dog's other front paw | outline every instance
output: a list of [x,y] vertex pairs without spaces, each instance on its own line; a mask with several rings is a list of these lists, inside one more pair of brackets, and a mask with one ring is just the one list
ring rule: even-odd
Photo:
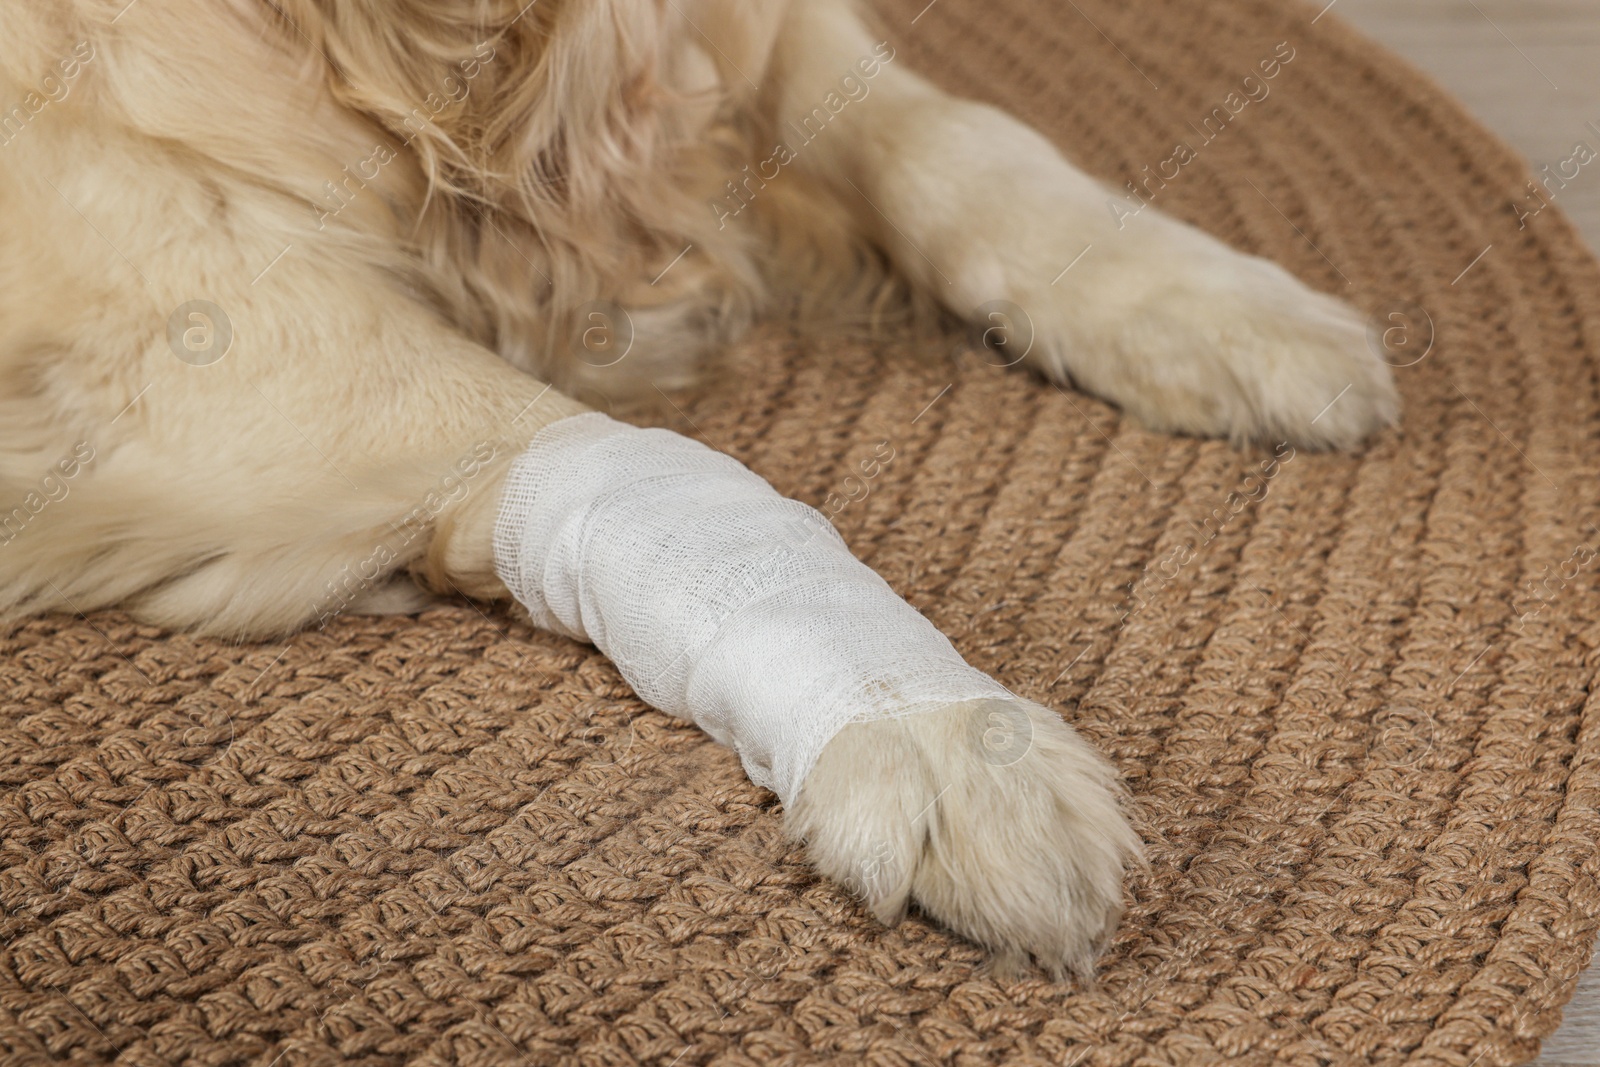
[[1107,239],[1057,285],[1034,289],[1021,295],[1029,320],[1030,361],[1053,380],[1073,382],[1120,405],[1150,429],[1313,448],[1349,448],[1398,419],[1399,400],[1389,367],[1378,355],[1362,315],[1345,302],[1310,288],[1275,263],[1236,251],[1189,227],[1158,217],[1145,230]]
[[993,951],[996,972],[1009,977],[1021,971],[1030,956],[1057,979],[1069,972],[1087,977],[1122,912],[1123,869],[1140,856],[1140,843],[1121,808],[1121,790],[1111,766],[1052,711],[1024,701],[970,701],[932,712],[847,726],[825,747],[789,814],[790,831],[805,840],[816,868],[855,891],[882,922],[897,923],[912,899],[932,918]]
[[1157,286],[1124,308],[1111,332],[1118,362],[1107,373],[1107,392],[1150,429],[1318,448],[1349,448],[1397,420],[1400,405],[1389,367],[1373,352],[1364,320],[1349,304],[1304,286],[1275,263],[1226,251],[1204,270],[1189,269]]

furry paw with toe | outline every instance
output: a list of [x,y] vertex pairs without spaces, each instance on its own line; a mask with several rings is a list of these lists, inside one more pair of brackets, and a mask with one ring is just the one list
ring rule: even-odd
[[1031,958],[1054,976],[1092,974],[1094,962],[1121,915],[1123,870],[1140,855],[1140,843],[1123,812],[1121,792],[1113,771],[1055,712],[1028,702],[972,700],[936,712],[847,726],[824,750],[789,815],[789,830],[804,839],[816,867],[858,893],[878,919],[893,924],[913,902],[930,917],[991,950],[999,973],[1014,976]]
[[[1400,406],[1389,368],[1370,348],[1364,319],[1349,304],[1305,286],[1275,263],[1236,252],[1171,220],[1151,220],[1158,232],[1137,237],[1125,261],[1110,256],[1098,277],[1086,270],[1075,293],[1044,303],[1039,368],[1057,380],[1073,379],[1120,405],[1150,429],[1311,448],[1349,448],[1396,421]],[[1092,312],[1076,306],[1066,315],[1055,307],[1064,299],[1085,300]]]

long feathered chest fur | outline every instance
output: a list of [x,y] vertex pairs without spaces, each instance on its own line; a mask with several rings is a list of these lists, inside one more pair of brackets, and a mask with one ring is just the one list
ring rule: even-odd
[[644,342],[627,373],[660,380],[692,365],[698,352],[747,319],[763,288],[750,249],[757,227],[728,228],[712,206],[752,151],[761,123],[759,85],[783,4],[644,0],[276,0],[269,11],[280,46],[322,64],[332,97],[374,126],[373,143],[324,182],[311,208],[333,221],[382,169],[395,163],[416,169],[421,199],[398,212],[435,298],[461,327],[520,366],[575,391],[590,386],[596,362],[581,348],[589,310],[600,304],[627,308],[627,331]]

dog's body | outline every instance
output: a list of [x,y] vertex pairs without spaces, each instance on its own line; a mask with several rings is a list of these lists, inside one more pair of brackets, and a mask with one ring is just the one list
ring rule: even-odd
[[[627,369],[669,380],[771,303],[800,291],[860,300],[891,275],[962,315],[994,299],[1025,307],[1038,335],[1029,362],[1117,402],[1158,429],[1347,446],[1395,417],[1393,390],[1352,312],[1287,275],[1150,211],[1121,228],[1104,191],[1013,118],[934,90],[864,26],[848,0],[119,0],[48,0],[11,7],[0,31],[0,443],[0,603],[14,613],[118,606],[165,625],[230,635],[282,633],[346,608],[408,604],[389,579],[415,576],[431,589],[499,598],[490,534],[503,464],[542,426],[575,412],[604,378],[573,351],[597,300],[623,309],[635,332]],[[1118,908],[1121,866],[1134,847],[1105,768],[1051,713],[1038,712],[1028,756],[1003,769],[976,760],[965,743],[984,708],[958,707],[912,720],[847,727],[827,748],[791,818],[822,869],[856,888],[886,918],[914,897],[935,915],[1011,957],[1030,952],[1051,967],[1085,964]]]

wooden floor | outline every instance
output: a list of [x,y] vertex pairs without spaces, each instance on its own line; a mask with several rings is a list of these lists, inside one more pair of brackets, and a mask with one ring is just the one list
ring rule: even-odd
[[[1342,17],[1428,73],[1462,100],[1472,112],[1537,166],[1566,161],[1580,142],[1600,152],[1600,0],[1335,0],[1327,14]],[[1592,247],[1600,248],[1600,167],[1584,167],[1556,201],[1581,227]]]
[[[1538,167],[1569,159],[1580,142],[1600,153],[1600,0],[1334,0],[1328,15],[1342,17],[1434,77],[1466,104],[1467,108]],[[1600,967],[1592,967],[1585,974],[1561,1029],[1546,1045],[1537,1067],[1600,1067]],[[1556,200],[1584,233],[1591,247],[1600,250],[1600,166],[1584,167]]]

